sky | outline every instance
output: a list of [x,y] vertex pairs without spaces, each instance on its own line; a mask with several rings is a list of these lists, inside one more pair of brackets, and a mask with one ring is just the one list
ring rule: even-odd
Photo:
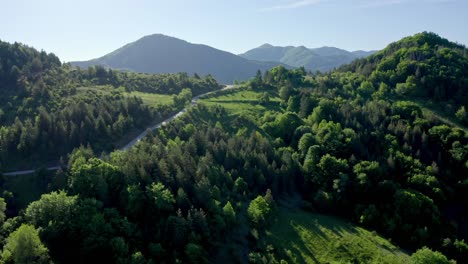
[[228,0],[66,0],[0,0],[2,12],[0,18],[0,40],[10,42],[21,42],[37,49],[55,53],[63,61],[86,60],[102,56],[126,44],[147,35],[159,33],[183,39],[193,43],[204,44],[223,50],[238,54],[266,43],[278,46],[294,45],[312,48],[324,46],[332,46],[349,50],[375,50],[384,48],[387,44],[422,31],[430,31],[461,44],[468,45],[468,1],[464,0]]

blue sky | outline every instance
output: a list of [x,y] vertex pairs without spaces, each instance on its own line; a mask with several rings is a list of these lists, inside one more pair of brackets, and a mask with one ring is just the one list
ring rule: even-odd
[[99,57],[143,36],[155,33],[160,33],[184,39],[193,43],[201,43],[237,54],[265,43],[276,45],[303,45],[307,47],[333,46],[349,50],[370,50],[383,48],[389,43],[421,31],[432,31],[453,41],[468,45],[468,1],[464,0],[258,0],[173,0],[169,1],[151,0],[40,0],[3,1],[0,19],[0,39],[9,42],[18,41],[56,54],[64,61],[89,59]]

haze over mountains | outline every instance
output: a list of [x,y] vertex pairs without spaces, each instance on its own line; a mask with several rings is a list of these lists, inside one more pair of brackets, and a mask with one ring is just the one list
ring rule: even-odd
[[295,67],[304,67],[308,70],[313,71],[328,71],[351,62],[356,59],[368,56],[376,52],[374,51],[357,51],[351,52],[341,49],[333,47],[328,47],[314,48],[310,49],[303,46],[296,47],[292,46],[281,47],[279,46],[273,46],[269,44],[265,44],[257,48],[248,51],[240,56],[247,59],[261,61],[274,61],[283,63]]
[[222,51],[205,45],[197,44],[193,44],[183,40],[159,34],[154,34],[142,38],[132,43],[126,45],[102,57],[88,61],[76,62],[71,62],[74,66],[87,67],[93,65],[101,65],[112,68],[147,73],[172,73],[185,72],[192,74],[206,75],[210,74],[221,83],[231,83],[235,80],[246,80],[255,75],[256,70],[260,70],[264,71],[279,65],[279,62],[261,62],[249,60],[228,52]]
[[237,55],[200,44],[195,44],[176,38],[159,34],[154,34],[142,38],[99,58],[87,61],[79,61],[71,62],[73,66],[85,67],[96,65],[101,65],[111,68],[146,73],[170,73],[187,72],[188,74],[211,75],[221,83],[231,83],[235,80],[246,80],[254,76],[257,70],[265,71],[279,65],[298,67],[304,66],[307,70],[316,71],[327,71],[352,61],[357,58],[363,57],[374,53],[362,51],[350,52],[336,48],[328,47],[313,49],[308,49],[302,46],[298,47],[275,47],[267,44],[240,55]]

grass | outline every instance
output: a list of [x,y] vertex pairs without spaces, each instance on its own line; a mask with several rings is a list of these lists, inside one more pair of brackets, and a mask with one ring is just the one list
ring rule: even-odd
[[274,110],[282,112],[280,105],[280,99],[274,92],[270,91],[268,93],[270,97],[269,103],[262,105],[260,102],[259,97],[262,95],[263,91],[241,90],[235,90],[235,91],[219,96],[208,98],[204,98],[200,99],[200,102],[208,106],[219,105],[223,107],[231,114],[236,115],[244,113],[252,114],[254,116],[261,116],[266,111],[270,110]]
[[437,104],[429,102],[425,102],[421,100],[413,100],[413,102],[417,104],[422,110],[424,116],[429,119],[434,118],[445,124],[449,125],[450,126],[459,128],[463,130],[467,133],[468,133],[468,128],[459,123],[452,115],[452,117],[447,114],[442,108],[440,104]]
[[76,88],[77,93],[80,94],[84,94],[88,91],[92,91],[97,93],[104,94],[106,95],[111,94],[112,90],[116,89],[109,85],[96,85],[94,86],[88,86],[80,87]]
[[173,101],[173,96],[175,95],[160,94],[146,93],[135,91],[129,93],[127,92],[124,93],[125,96],[134,96],[142,98],[144,105],[151,106],[155,106],[159,104],[166,105],[171,104]]
[[124,96],[131,97],[135,96],[139,97],[143,100],[143,104],[149,106],[155,106],[159,104],[165,105],[173,103],[173,95],[165,94],[160,94],[140,92],[139,91],[125,92],[123,88],[115,88],[111,86],[107,85],[100,85],[102,86],[97,86],[77,87],[77,94],[84,94],[88,91],[92,91],[98,94],[107,95],[111,94],[113,90],[121,92]]
[[267,231],[267,240],[274,245],[277,250],[280,250],[282,255],[287,256],[289,263],[408,263],[410,259],[408,255],[393,245],[387,240],[374,233],[334,217],[311,213],[297,209],[289,209],[281,208],[275,222],[269,231]]

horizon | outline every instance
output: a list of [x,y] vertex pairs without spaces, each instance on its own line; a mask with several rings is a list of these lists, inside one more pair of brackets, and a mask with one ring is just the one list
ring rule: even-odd
[[464,27],[468,22],[463,10],[468,9],[468,3],[458,0],[382,0],[378,1],[360,0],[351,3],[341,0],[259,0],[254,3],[244,0],[233,3],[222,3],[212,0],[205,0],[189,3],[178,0],[169,2],[144,0],[134,3],[122,0],[118,1],[107,0],[96,2],[85,0],[76,3],[48,0],[38,2],[21,0],[5,3],[5,14],[0,20],[5,25],[9,24],[15,26],[1,29],[0,39],[7,42],[19,42],[35,48],[56,54],[63,62],[83,61],[101,57],[127,44],[149,35],[161,34],[181,39],[194,44],[201,44],[235,54],[240,54],[264,44],[276,46],[304,46],[308,48],[333,47],[350,51],[362,50],[367,51],[383,49],[389,44],[407,36],[426,31],[435,33],[446,39],[466,46],[468,42],[468,28]]

